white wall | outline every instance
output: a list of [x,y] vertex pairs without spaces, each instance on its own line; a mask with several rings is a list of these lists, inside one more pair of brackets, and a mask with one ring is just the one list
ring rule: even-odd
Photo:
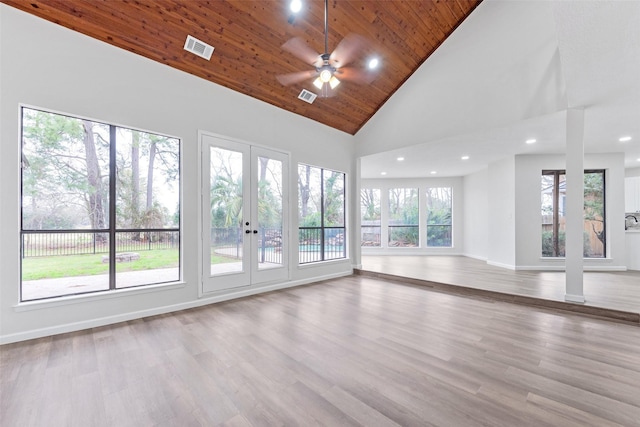
[[[540,218],[540,181],[541,171],[545,169],[558,170],[565,169],[565,157],[558,155],[522,155],[515,158],[516,237],[516,263],[519,269],[564,269],[564,259],[545,259],[540,256],[541,247]],[[614,153],[612,154],[586,154],[584,160],[584,169],[605,169],[606,195],[607,259],[585,259],[584,264],[586,270],[609,269],[624,269],[625,264],[624,221],[624,153]]]
[[[0,5],[0,86],[2,93],[0,104],[0,184],[2,205],[0,209],[0,340],[5,342],[98,325],[209,302],[198,298],[199,185],[197,167],[199,161],[197,132],[203,130],[290,152],[291,168],[294,172],[299,161],[346,172],[350,178],[354,164],[353,137],[291,113],[82,35],[4,5]],[[108,298],[85,297],[67,298],[64,305],[45,303],[19,304],[20,227],[19,108],[20,103],[78,116],[178,137],[182,139],[182,221],[184,286],[149,292],[121,292]],[[303,268],[292,266],[292,284],[351,272],[351,259]],[[293,227],[297,227],[297,194],[293,191],[290,211]],[[353,225],[357,212],[351,212],[348,221]],[[297,189],[294,174],[291,179],[291,189]]]
[[514,269],[516,260],[515,233],[515,160],[512,156],[489,165],[487,182],[488,190],[488,239],[487,264]]
[[636,167],[638,168],[629,168],[625,169],[625,177],[633,177],[640,176],[640,167]]
[[[451,178],[379,179],[361,179],[361,188],[376,188],[381,190],[381,209],[383,217],[383,226],[388,210],[388,191],[392,188],[419,188],[420,224],[426,224],[425,189],[435,187],[451,187],[453,199],[452,226],[452,248],[426,247],[426,235],[423,236],[424,228],[421,231],[419,248],[403,248],[397,247],[385,248],[365,247],[361,248],[362,255],[372,254],[381,255],[459,255],[463,254],[464,230],[464,224],[463,219],[465,207],[464,202],[464,192],[463,181],[461,177],[449,177]],[[387,235],[383,229],[382,239],[384,242]]]
[[463,220],[464,228],[464,255],[469,257],[486,260],[488,256],[488,227],[489,221],[488,188],[488,169],[483,170],[463,177],[464,199],[463,203],[464,209],[464,216]]

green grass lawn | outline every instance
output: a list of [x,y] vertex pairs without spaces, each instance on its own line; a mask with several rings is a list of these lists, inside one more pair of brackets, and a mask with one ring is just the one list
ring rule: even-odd
[[[108,263],[102,263],[102,257],[106,254],[90,254],[85,255],[48,256],[42,257],[29,257],[22,260],[22,279],[26,281],[41,279],[108,274]],[[179,267],[179,254],[177,249],[159,249],[161,250],[139,251],[140,258],[134,261],[116,264],[117,272],[135,271]],[[212,255],[211,260],[212,264],[238,261],[236,259]]]

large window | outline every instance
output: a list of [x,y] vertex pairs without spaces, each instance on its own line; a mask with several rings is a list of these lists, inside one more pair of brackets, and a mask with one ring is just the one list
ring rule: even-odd
[[361,246],[376,247],[381,247],[381,212],[380,189],[361,189]]
[[[565,257],[565,226],[566,174],[564,170],[547,170],[542,172],[541,183],[542,246],[542,257]],[[585,170],[584,175],[584,222],[583,257],[588,258],[601,258],[606,256],[605,201],[605,170]]]
[[388,233],[388,245],[391,247],[417,247],[419,244],[419,215],[418,188],[394,188],[389,190],[389,210]]
[[345,235],[345,174],[300,163],[298,167],[299,233],[299,260],[301,264],[342,258],[346,258]]
[[426,203],[427,223],[426,227],[427,243],[427,247],[452,247],[452,189],[449,187],[439,187],[435,188],[426,188]]
[[180,279],[180,169],[180,141],[174,138],[28,108],[22,108],[22,152],[21,297],[23,301],[176,281]]

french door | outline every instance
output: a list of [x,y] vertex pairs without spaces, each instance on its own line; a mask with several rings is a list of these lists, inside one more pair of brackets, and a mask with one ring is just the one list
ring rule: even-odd
[[202,152],[203,166],[202,170],[203,230],[203,292],[210,292],[287,279],[289,274],[288,259],[288,155],[283,153],[202,133]]

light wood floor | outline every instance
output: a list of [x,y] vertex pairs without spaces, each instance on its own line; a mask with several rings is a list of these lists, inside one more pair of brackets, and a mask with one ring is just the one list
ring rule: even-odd
[[0,347],[0,423],[3,427],[48,426],[349,426],[353,425],[374,426],[640,426],[640,327],[542,309],[432,291],[423,287],[358,276],[353,276],[165,315]]
[[[514,295],[526,296],[552,301],[564,301],[565,291],[565,272],[515,271],[489,265],[485,261],[459,256],[362,256],[362,270],[423,280]],[[602,308],[640,314],[640,271],[628,271],[626,272],[585,272],[584,283],[585,306]]]

